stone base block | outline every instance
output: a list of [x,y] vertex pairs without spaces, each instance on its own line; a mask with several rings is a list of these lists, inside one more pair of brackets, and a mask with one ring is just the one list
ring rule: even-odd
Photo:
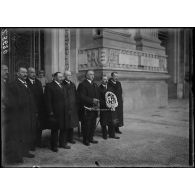
[[135,111],[143,109],[162,107],[166,107],[168,103],[168,87],[166,82],[164,81],[149,81],[143,80],[145,81],[123,81],[122,84],[123,89],[124,105],[124,113],[128,113],[132,111]]

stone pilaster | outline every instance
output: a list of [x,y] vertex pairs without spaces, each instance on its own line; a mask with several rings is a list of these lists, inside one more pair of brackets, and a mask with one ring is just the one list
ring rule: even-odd
[[136,45],[136,49],[139,50],[143,51],[150,52],[158,54],[165,55],[165,48],[160,45],[161,43],[161,42],[158,37],[158,29],[150,29],[146,28],[148,29],[137,29],[136,32],[135,37]]
[[45,52],[45,68],[46,76],[51,79],[51,75],[57,71],[64,72],[65,68],[65,33],[64,29],[45,29]]
[[190,54],[190,50],[189,46],[191,42],[190,37],[190,30],[188,29],[168,29],[168,34],[167,53],[169,57],[168,60],[168,71],[171,76],[168,82],[169,90],[169,97],[172,98],[181,98],[188,97],[189,91],[189,83],[186,81],[189,80],[185,77],[190,75],[189,74],[189,66]]

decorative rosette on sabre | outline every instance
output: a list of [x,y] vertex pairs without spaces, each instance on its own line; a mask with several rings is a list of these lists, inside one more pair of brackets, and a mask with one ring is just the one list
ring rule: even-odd
[[111,91],[107,91],[105,95],[105,98],[107,107],[111,109],[111,111],[115,111],[115,108],[118,107],[118,103],[116,95],[112,92]]

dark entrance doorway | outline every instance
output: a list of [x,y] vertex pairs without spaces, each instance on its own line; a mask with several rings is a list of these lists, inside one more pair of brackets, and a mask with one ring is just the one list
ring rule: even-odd
[[[11,80],[15,78],[16,73],[18,69],[18,67],[22,66],[27,68],[31,66],[35,68],[37,73],[38,73],[38,71],[42,69],[44,70],[44,34],[42,30],[38,28],[2,28],[1,31],[1,41],[2,45],[1,50],[1,63],[7,65],[8,65],[10,78]],[[3,47],[4,42],[3,36],[4,37],[7,36],[7,53]]]

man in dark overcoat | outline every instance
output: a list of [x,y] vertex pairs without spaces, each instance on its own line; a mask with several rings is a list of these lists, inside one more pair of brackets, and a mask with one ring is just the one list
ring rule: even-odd
[[15,110],[13,117],[14,117],[16,128],[15,126],[15,131],[13,134],[13,139],[16,143],[18,142],[17,146],[20,151],[22,156],[32,158],[34,157],[34,155],[28,152],[31,150],[33,140],[33,136],[35,132],[36,113],[36,109],[34,100],[33,95],[30,90],[26,83],[27,75],[27,69],[23,67],[20,67],[18,71],[16,80],[10,85],[10,91],[15,100],[16,112]]
[[[67,136],[67,132],[65,126],[65,117],[66,113],[65,106],[65,96],[64,87],[62,83],[64,79],[64,75],[60,72],[56,72],[54,75],[54,80],[50,83],[47,84],[45,88],[45,98],[46,110],[49,117],[50,122],[51,120],[56,123],[56,125],[52,125],[51,130],[51,147],[52,151],[57,152],[58,150],[58,138],[59,140],[59,146],[65,149],[71,149],[69,148],[71,147],[66,144]],[[58,137],[58,131],[60,128],[60,133]]]
[[89,146],[91,142],[92,143],[95,144],[99,142],[93,139],[96,126],[96,120],[98,115],[97,111],[91,111],[87,109],[85,109],[85,107],[89,108],[96,107],[99,105],[99,93],[97,84],[96,84],[93,82],[94,78],[94,71],[90,70],[89,69],[86,73],[85,77],[86,77],[79,85],[77,90],[79,98],[79,106],[80,112],[79,110],[80,115],[81,125],[83,136],[83,141],[84,145]]
[[75,144],[75,142],[73,138],[73,129],[79,125],[78,112],[78,106],[76,88],[75,84],[71,81],[71,79],[72,75],[70,71],[65,71],[64,75],[64,79],[65,78],[63,82],[65,95],[65,110],[66,108],[65,121],[66,131],[68,132],[67,139],[65,142],[69,142],[73,144]]
[[36,131],[34,137],[33,136],[34,141],[32,147],[33,151],[35,148],[35,146],[41,146],[41,140],[42,130],[44,129],[45,117],[45,108],[44,101],[43,90],[41,82],[36,78],[36,73],[34,68],[33,67],[29,67],[28,70],[28,77],[26,80],[27,84],[33,95],[37,112],[36,125]]
[[[108,108],[106,104],[106,100],[105,96],[106,92],[111,91],[108,87],[107,83],[108,81],[108,79],[106,75],[103,75],[102,77],[102,81],[100,85],[99,85],[100,103],[100,110],[101,108],[100,115],[100,123],[102,130],[102,135],[103,139],[107,139],[107,135],[108,133],[110,138],[119,139],[119,137],[115,135],[115,127],[114,120],[116,112],[117,111],[110,111],[112,110]],[[108,129],[107,131],[107,127],[108,125]]]
[[118,107],[116,107],[116,111],[117,115],[118,123],[115,128],[115,132],[120,134],[122,133],[119,129],[119,127],[122,127],[124,125],[123,120],[123,103],[122,90],[122,86],[120,82],[119,80],[118,82],[118,73],[116,72],[112,72],[111,75],[111,77],[108,82],[108,88],[116,95],[118,103]]
[[17,126],[18,118],[16,118],[17,114],[15,99],[12,94],[10,94],[9,86],[10,84],[8,81],[8,69],[7,65],[1,65],[1,124],[2,148],[2,165],[5,166],[8,164],[16,163],[20,163],[23,162],[22,157],[22,156],[19,149],[18,148],[18,142],[16,142],[16,139],[14,139],[17,134]]

